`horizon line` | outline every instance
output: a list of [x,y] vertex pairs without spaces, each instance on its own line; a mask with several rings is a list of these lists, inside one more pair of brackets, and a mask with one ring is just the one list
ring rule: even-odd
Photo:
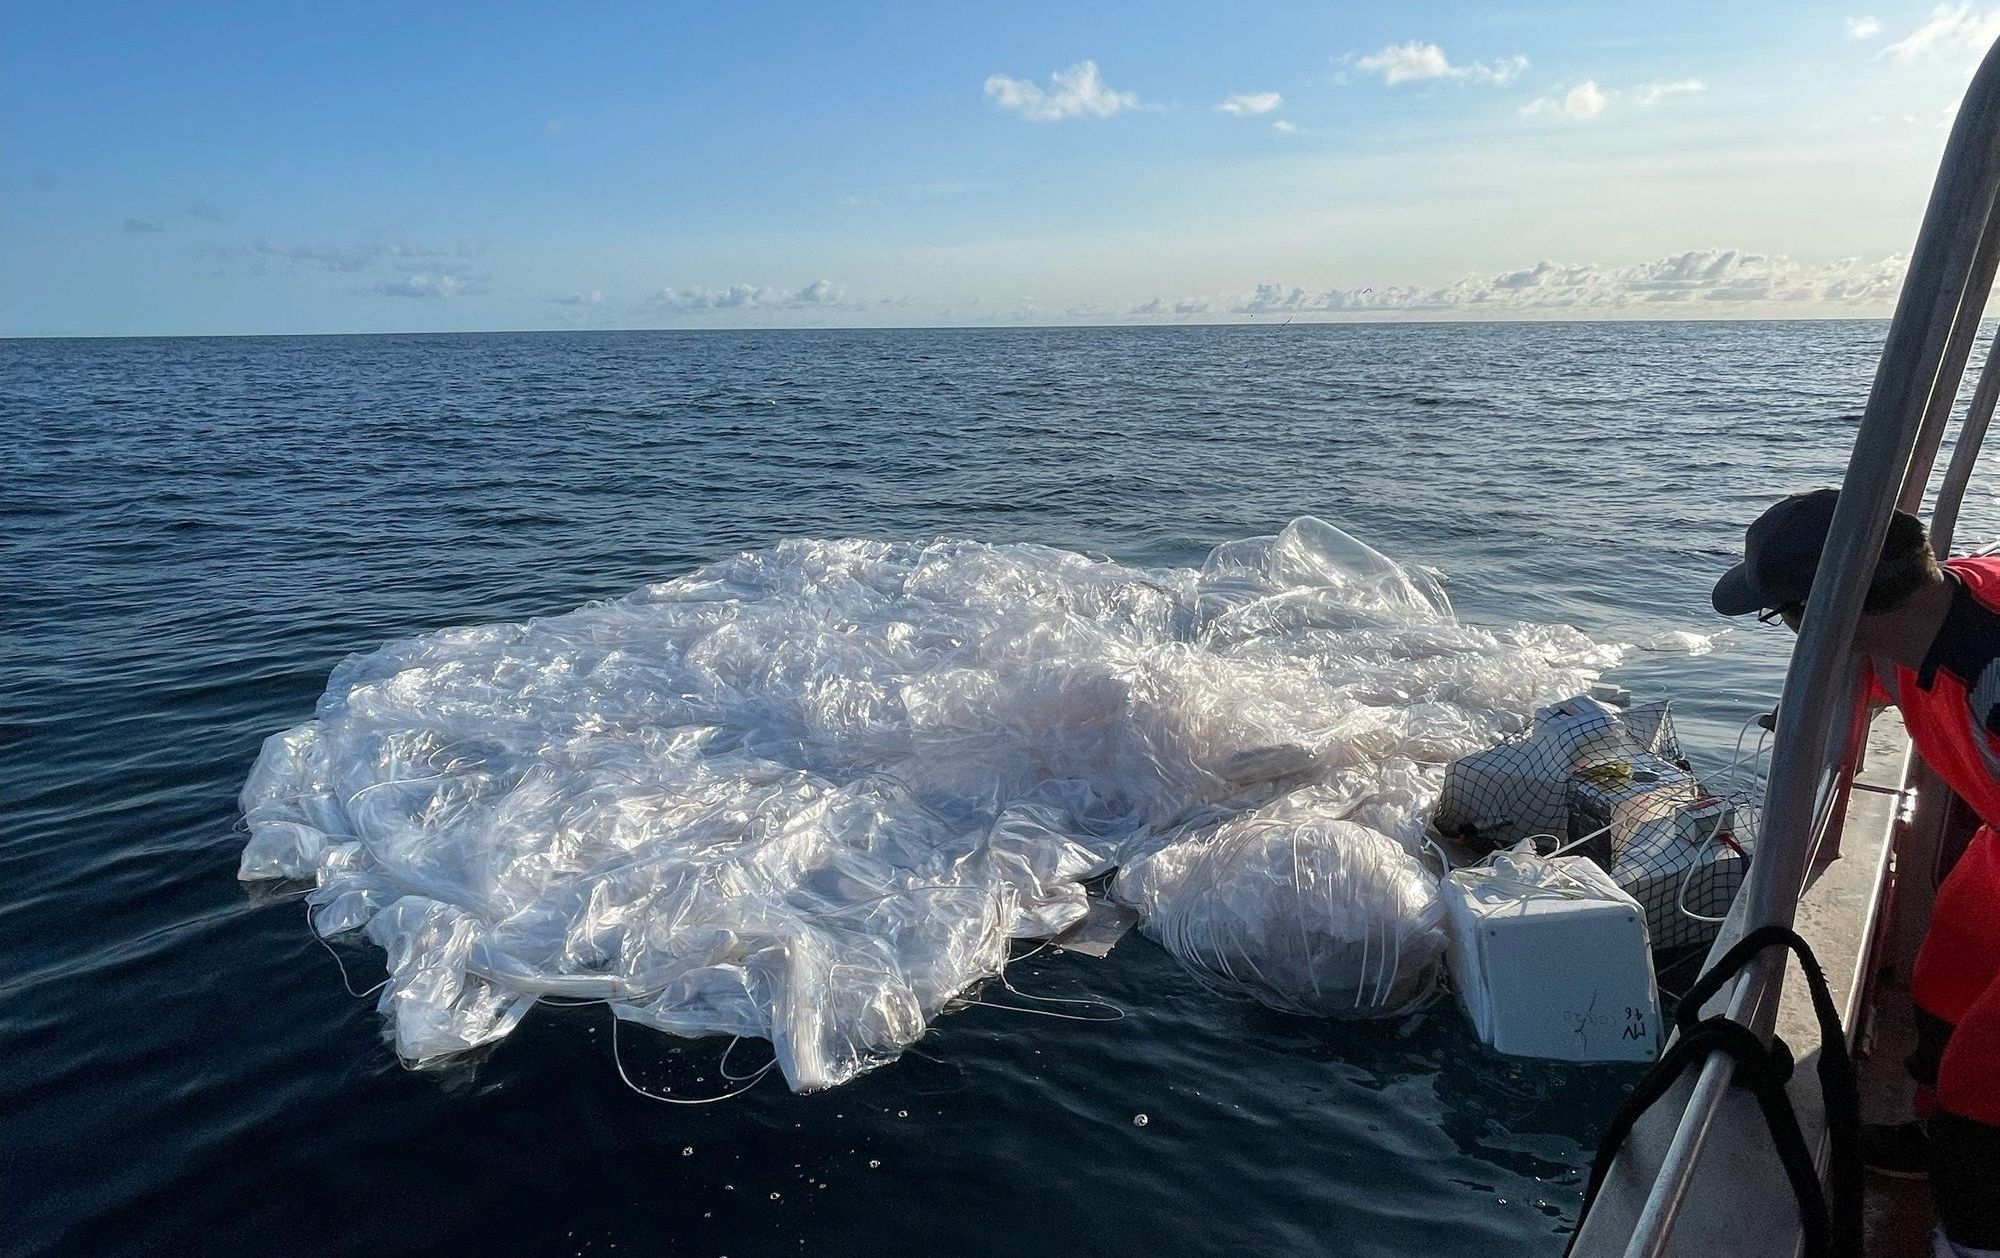
[[[1156,323],[996,323],[852,325],[822,324],[771,324],[716,327],[544,327],[426,330],[308,332],[67,333],[0,333],[0,342],[58,340],[276,339],[311,337],[424,337],[561,334],[621,334],[783,332],[820,332],[1154,330],[1272,327],[1551,325],[1582,324],[1666,324],[1784,322],[1889,322],[1891,314],[1824,316],[1788,315],[1719,315],[1696,317],[1650,317],[1396,318],[1390,319],[1334,318],[1288,319],[1282,323],[1254,320]],[[2000,310],[1981,316],[1981,322],[2000,318]]]

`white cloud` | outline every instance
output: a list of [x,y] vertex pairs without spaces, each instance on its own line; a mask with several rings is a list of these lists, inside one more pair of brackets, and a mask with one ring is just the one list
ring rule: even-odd
[[1711,249],[1689,251],[1633,265],[1615,267],[1542,261],[1528,268],[1482,276],[1472,275],[1440,287],[1405,286],[1313,292],[1298,286],[1263,284],[1231,303],[1232,312],[1251,315],[1308,313],[1431,312],[1504,315],[1571,312],[1684,315],[1694,309],[1722,310],[1745,306],[1822,304],[1885,308],[1898,296],[1907,259],[1893,256],[1872,262],[1851,258],[1810,266],[1784,256]]
[[350,246],[273,243],[260,241],[248,247],[246,251],[253,261],[253,270],[262,271],[268,261],[279,264],[281,270],[290,271],[302,266],[332,272],[352,272],[361,270],[381,257],[381,249],[375,245]]
[[737,284],[718,291],[700,287],[664,288],[652,298],[654,304],[680,311],[797,309],[832,306],[839,302],[843,291],[829,280],[819,279],[798,289]]
[[1562,109],[1565,114],[1573,118],[1586,119],[1600,115],[1608,98],[1593,80],[1588,80],[1572,89],[1563,99]]
[[1209,298],[1193,297],[1172,301],[1156,297],[1145,302],[1132,305],[1126,313],[1130,316],[1142,318],[1165,318],[1169,317],[1186,318],[1213,313],[1216,303]]
[[1948,58],[1963,54],[1982,55],[2000,36],[2000,7],[1984,11],[1976,11],[1967,3],[1940,5],[1933,9],[1929,19],[1909,35],[1884,49],[1882,53],[1905,65],[1921,60]]
[[574,292],[548,299],[554,304],[579,307],[602,305],[605,299],[604,292],[595,290]]
[[805,305],[824,305],[836,303],[841,296],[841,290],[829,280],[821,278],[807,285],[796,293],[797,303]]
[[1259,115],[1268,113],[1282,106],[1282,95],[1277,92],[1258,92],[1231,95],[1218,106],[1218,110],[1239,116]]
[[[261,272],[273,266],[286,273],[307,268],[339,273],[349,273],[364,270],[379,262],[387,262],[407,269],[419,263],[427,264],[448,256],[448,251],[403,238],[382,237],[359,245],[328,245],[277,243],[259,240],[247,246],[218,248],[201,251],[209,256],[244,257],[251,261],[253,271]],[[476,251],[468,252],[462,243],[459,253],[462,257],[475,256]],[[455,265],[432,269],[455,269]]]
[[247,274],[295,276],[314,271],[356,276],[360,286],[351,291],[366,295],[425,298],[462,296],[487,293],[490,277],[474,263],[484,251],[484,241],[477,237],[462,238],[454,248],[435,247],[413,239],[387,233],[355,245],[254,242],[249,244],[204,247],[196,251],[197,256],[239,263]]
[[544,122],[542,129],[545,134],[552,135],[561,134],[565,127],[562,119],[552,118]]
[[1882,31],[1882,23],[1871,14],[1862,16],[1848,17],[1845,24],[1847,36],[1858,41],[1872,39]]
[[1282,133],[1292,134],[1301,132],[1301,128],[1291,121],[1280,119],[1272,124],[1274,129]]
[[1521,115],[1532,117],[1562,117],[1582,121],[1598,117],[1612,104],[1628,98],[1639,106],[1650,108],[1670,97],[1707,91],[1707,85],[1702,79],[1688,78],[1645,84],[1629,90],[1603,88],[1594,80],[1587,80],[1559,94],[1536,99],[1520,109]]
[[1497,86],[1505,86],[1516,80],[1529,64],[1526,56],[1519,54],[1502,59],[1491,66],[1482,63],[1474,63],[1465,70],[1465,75],[1474,81]]
[[1399,45],[1389,45],[1375,53],[1360,57],[1354,64],[1361,71],[1380,74],[1386,86],[1431,79],[1456,79],[1501,86],[1511,83],[1528,67],[1527,57],[1519,55],[1510,56],[1491,65],[1481,62],[1453,66],[1439,45],[1412,40]]
[[985,80],[984,91],[1000,108],[1013,111],[1030,120],[1051,121],[1083,116],[1106,117],[1141,105],[1135,93],[1112,90],[1102,81],[1098,67],[1093,60],[1085,60],[1065,70],[1055,71],[1051,76],[1051,89],[1045,90],[1033,82],[995,73]]
[[1593,80],[1587,80],[1571,89],[1559,98],[1554,96],[1537,99],[1521,109],[1520,113],[1525,116],[1544,116],[1559,115],[1578,120],[1588,120],[1601,114],[1612,97]]
[[1441,48],[1435,44],[1423,44],[1412,41],[1406,44],[1388,46],[1376,53],[1360,58],[1357,64],[1360,69],[1373,73],[1381,73],[1386,85],[1449,76],[1453,70]]
[[457,296],[477,290],[456,274],[432,272],[413,272],[401,276],[380,280],[367,290],[375,295],[429,299]]
[[1703,92],[1706,88],[1705,81],[1694,78],[1647,84],[1634,89],[1634,99],[1641,107],[1649,107],[1670,96]]
[[1259,284],[1251,294],[1232,308],[1237,313],[1260,314],[1331,308],[1328,304],[1334,293],[1309,294],[1301,286],[1287,290],[1280,284]]

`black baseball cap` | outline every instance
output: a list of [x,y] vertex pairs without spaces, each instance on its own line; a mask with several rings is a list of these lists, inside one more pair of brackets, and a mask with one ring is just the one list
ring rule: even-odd
[[[1745,532],[1744,560],[1726,572],[1714,586],[1712,601],[1715,610],[1727,617],[1802,604],[1807,600],[1839,497],[1839,490],[1824,489],[1790,496],[1764,512]],[[1928,543],[1921,521],[1906,512],[1897,511],[1885,539],[1878,575],[1902,567],[1898,561],[1922,551]]]

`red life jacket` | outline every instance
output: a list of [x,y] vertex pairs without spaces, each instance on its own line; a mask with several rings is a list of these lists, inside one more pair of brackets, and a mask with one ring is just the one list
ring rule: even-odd
[[1951,1132],[2000,1127],[2000,1073],[1992,1065],[2000,1056],[2000,557],[1950,560],[1945,566],[1958,586],[1937,636],[1918,669],[1888,669],[1888,683],[1873,688],[1897,704],[1918,754],[1986,821],[1935,892],[1931,921],[1911,972],[1911,995],[1914,1005],[1951,1027],[1934,1074],[1939,1114],[1970,1121],[1949,1126]]
[[1954,558],[1943,565],[1958,587],[1931,648],[1918,669],[1895,666],[1885,685],[1881,680],[1884,670],[1877,666],[1875,692],[1900,708],[1911,742],[1931,768],[1990,826],[2000,826],[2000,557]]

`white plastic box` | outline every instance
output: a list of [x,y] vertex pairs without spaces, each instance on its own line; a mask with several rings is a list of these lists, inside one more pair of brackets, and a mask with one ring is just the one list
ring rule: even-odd
[[1576,1061],[1653,1061],[1662,1035],[1644,912],[1600,867],[1586,857],[1541,858],[1525,853],[1501,853],[1488,865],[1453,871],[1441,884],[1449,937],[1448,964],[1458,1000],[1483,1041],[1502,1053]]

